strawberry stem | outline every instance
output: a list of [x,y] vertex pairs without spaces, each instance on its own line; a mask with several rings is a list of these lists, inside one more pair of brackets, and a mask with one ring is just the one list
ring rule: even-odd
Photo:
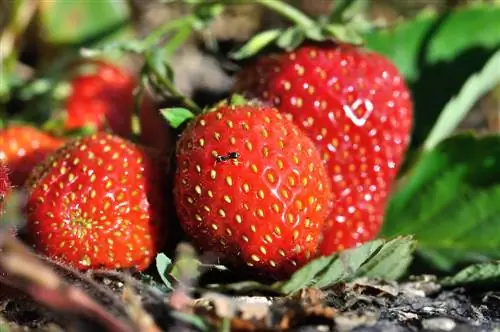
[[339,0],[335,2],[335,3],[332,7],[331,13],[330,14],[328,20],[329,23],[341,23],[342,21],[342,17],[345,11],[351,6],[352,2],[351,0]]
[[164,48],[166,57],[169,57],[175,53],[177,49],[179,49],[187,40],[191,35],[192,33],[192,29],[189,23],[179,27],[179,29],[175,35],[165,44]]
[[296,24],[302,28],[309,28],[316,25],[316,22],[303,13],[299,10],[283,1],[277,0],[255,0],[255,3],[257,3],[272,10]]
[[163,75],[153,66],[149,66],[149,68],[154,74],[156,78],[161,84],[163,88],[175,98],[177,98],[186,106],[192,111],[196,114],[201,114],[202,110],[196,103],[195,101],[188,97],[184,95],[179,91],[177,89],[172,81]]
[[186,26],[191,24],[192,18],[191,16],[185,16],[185,17],[178,19],[170,21],[167,23],[154,30],[144,39],[143,44],[144,49],[148,49],[154,46],[159,43],[162,38],[169,32],[171,31],[180,29]]

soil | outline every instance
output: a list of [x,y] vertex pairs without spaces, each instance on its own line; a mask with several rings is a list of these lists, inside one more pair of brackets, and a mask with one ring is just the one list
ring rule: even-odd
[[[391,283],[375,280],[362,279],[346,284],[338,284],[324,290],[311,288],[287,297],[274,297],[255,294],[249,295],[228,296],[211,292],[201,293],[196,299],[179,289],[166,294],[152,286],[137,280],[130,284],[139,297],[143,315],[151,315],[160,331],[203,331],[182,319],[176,318],[179,312],[189,315],[195,314],[204,319],[208,331],[219,329],[224,322],[235,331],[352,331],[360,332],[393,331],[494,331],[500,329],[500,292],[466,288],[443,289],[432,276],[422,276],[417,280],[401,283]],[[35,303],[24,295],[10,293],[8,297],[4,296],[0,301],[3,323],[8,325],[12,331],[106,331],[94,320],[59,310],[49,310]],[[76,278],[72,283],[84,287],[89,294],[117,317],[130,320],[131,315],[124,317],[124,310],[105,294]],[[97,272],[92,276],[119,298],[124,294],[126,275],[118,273]],[[174,312],[174,308],[181,304],[182,308]],[[183,297],[186,301],[178,301]]]

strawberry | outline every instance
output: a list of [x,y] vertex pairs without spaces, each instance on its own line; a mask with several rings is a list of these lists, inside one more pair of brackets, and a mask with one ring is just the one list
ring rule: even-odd
[[22,186],[33,168],[63,144],[63,140],[52,136],[31,126],[25,125],[14,125],[0,131],[0,161],[6,164],[10,172],[9,176],[11,183],[15,186]]
[[72,265],[80,269],[97,268],[134,268],[144,270],[155,256],[161,243],[162,215],[161,181],[163,169],[161,161],[158,156],[119,137],[103,133],[98,133],[92,136],[82,137],[71,141],[58,150],[40,166],[35,169],[29,181],[30,190],[27,203],[27,232],[37,250],[50,257]]
[[401,75],[392,63],[381,55],[346,44],[325,41],[321,43],[306,43],[292,51],[262,56],[244,68],[238,75],[235,90],[251,97],[257,97],[276,106],[313,139],[327,168],[331,181],[334,198],[334,207],[326,223],[321,252],[327,255],[342,249],[352,247],[374,238],[381,228],[386,203],[393,182],[409,142],[412,123],[412,103],[409,91]]
[[234,106],[220,104],[211,111],[201,115],[190,122],[179,140],[176,153],[177,168],[175,181],[174,194],[177,211],[183,228],[201,250],[218,252],[222,259],[239,266],[248,265],[256,272],[280,278],[288,275],[304,264],[316,253],[324,218],[329,214],[331,193],[328,179],[319,155],[310,139],[291,122],[283,117],[273,108],[256,105]]
[[154,102],[153,98],[150,94],[146,93],[144,95],[142,104],[139,110],[140,128],[140,141],[143,145],[163,151],[167,154],[173,150],[175,146],[174,141],[173,134],[171,129],[167,122],[160,113]]
[[71,80],[71,92],[66,101],[66,116],[64,126],[66,130],[73,130],[81,128],[87,125],[93,126],[99,130],[109,127],[115,134],[127,137],[131,134],[131,121],[134,108],[134,97],[133,92],[136,86],[136,82],[134,77],[123,69],[112,64],[100,61],[96,61],[89,64],[95,71],[77,76]]

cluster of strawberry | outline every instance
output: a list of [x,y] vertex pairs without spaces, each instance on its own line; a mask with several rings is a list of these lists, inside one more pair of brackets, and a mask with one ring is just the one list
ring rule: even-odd
[[[134,79],[115,67],[101,63],[97,73],[76,79],[66,107],[68,127],[77,127],[90,122],[104,131],[105,123],[115,134],[100,132],[64,142],[30,127],[11,127],[0,133],[0,157],[10,169],[11,183],[23,185],[28,172],[27,232],[35,248],[46,255],[81,268],[146,268],[165,243],[170,229],[169,224],[175,214],[185,232],[200,250],[217,252],[222,260],[236,267],[248,267],[254,271],[279,278],[285,277],[313,258],[355,246],[374,238],[380,229],[388,196],[409,142],[412,123],[412,102],[407,86],[393,64],[379,55],[354,46],[324,42],[304,45],[292,51],[260,56],[238,74],[234,91],[253,99],[243,104],[221,103],[191,119],[176,145],[175,169],[170,172],[167,157],[169,144],[153,143],[146,139],[140,146],[128,140],[133,104]],[[140,111],[142,132],[153,138],[164,137],[159,131],[154,108],[150,103]],[[176,213],[169,208],[172,194]]]

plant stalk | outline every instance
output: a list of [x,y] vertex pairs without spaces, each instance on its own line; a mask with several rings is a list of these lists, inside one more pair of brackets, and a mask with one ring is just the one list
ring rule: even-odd
[[184,95],[178,91],[173,82],[168,79],[162,75],[154,68],[150,67],[156,77],[162,85],[172,96],[181,100],[183,104],[196,114],[200,114],[202,111],[200,107],[190,98]]
[[288,4],[282,1],[278,0],[254,0],[254,2],[259,4],[277,13],[303,28],[309,28],[316,25],[316,22],[306,15],[299,10]]

